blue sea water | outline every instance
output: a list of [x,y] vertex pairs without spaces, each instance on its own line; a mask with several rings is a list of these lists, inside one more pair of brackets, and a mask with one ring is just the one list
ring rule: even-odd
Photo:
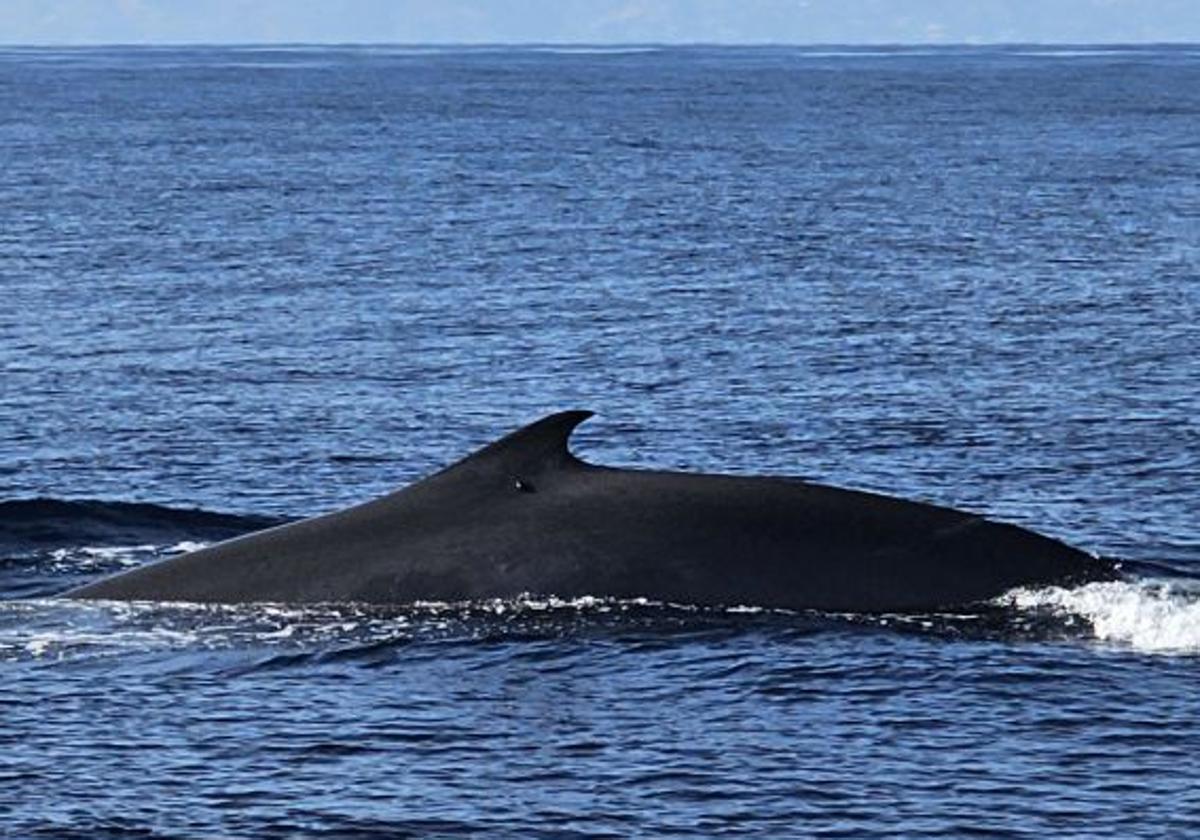
[[[0,837],[155,838],[901,836],[1192,836],[1200,834],[1200,423],[1200,46],[1128,48],[758,49],[210,48],[6,49],[0,60]],[[406,610],[75,604],[54,597],[83,580],[273,522],[335,508],[401,487],[540,414],[573,406],[600,412],[577,433],[577,452],[603,464],[801,476],[979,511],[1131,562],[1128,582],[1015,593],[976,614],[918,616],[785,615],[599,600],[433,605]]]

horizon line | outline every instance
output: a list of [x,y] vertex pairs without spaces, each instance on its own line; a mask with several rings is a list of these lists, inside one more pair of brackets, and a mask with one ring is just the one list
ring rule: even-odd
[[294,47],[383,47],[403,49],[442,48],[470,49],[479,48],[592,48],[615,49],[712,48],[786,48],[799,49],[839,47],[848,49],[913,48],[944,49],[1025,47],[1098,48],[1200,47],[1200,40],[1094,41],[987,41],[760,41],[729,42],[719,41],[515,41],[259,41],[251,40],[207,41],[169,40],[147,41],[85,41],[7,42],[0,39],[0,48],[56,49],[69,48],[143,48],[222,47],[245,48]]

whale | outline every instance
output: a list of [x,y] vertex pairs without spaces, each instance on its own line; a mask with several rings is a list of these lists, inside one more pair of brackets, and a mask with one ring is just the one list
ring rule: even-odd
[[641,599],[668,604],[871,613],[940,611],[985,603],[1016,587],[1069,586],[1117,577],[1119,564],[1018,526],[956,509],[869,492],[819,484],[798,477],[709,474],[601,466],[581,460],[569,448],[570,433],[593,412],[573,410],[552,414],[503,437],[434,474],[380,498],[337,511],[243,535],[92,582],[64,594],[70,598],[209,603],[359,603],[400,606],[423,602],[462,602],[529,597]]

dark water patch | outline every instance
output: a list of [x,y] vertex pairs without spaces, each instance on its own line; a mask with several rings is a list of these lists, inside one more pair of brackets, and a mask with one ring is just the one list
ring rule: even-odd
[[1169,562],[1158,560],[1137,559],[1139,560],[1121,560],[1119,568],[1124,572],[1135,577],[1185,581],[1200,581],[1200,563],[1192,562]]
[[194,509],[181,509],[146,503],[38,498],[0,501],[0,556],[10,556],[58,547],[91,546],[129,546],[149,543],[162,545],[187,540],[214,541],[285,523],[286,518],[257,515],[239,515]]
[[3,593],[1,599],[34,599],[51,597],[65,590],[64,576],[52,558],[37,555],[17,558],[0,558],[0,589]]

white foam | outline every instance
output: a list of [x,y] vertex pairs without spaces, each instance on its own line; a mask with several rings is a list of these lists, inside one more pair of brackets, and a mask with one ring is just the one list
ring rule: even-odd
[[183,541],[172,545],[161,545],[149,544],[114,546],[85,546],[54,549],[48,555],[50,569],[75,573],[91,572],[102,573],[136,567],[157,559],[195,551],[206,547],[209,543],[194,541]]
[[150,544],[124,546],[85,546],[74,548],[55,549],[50,554],[51,568],[75,571],[98,570],[139,566],[145,562],[147,555],[152,555],[158,547]]
[[0,661],[23,660],[58,660],[174,650],[212,650],[242,647],[317,647],[351,636],[354,642],[384,641],[405,636],[411,624],[408,616],[363,617],[355,608],[310,607],[290,609],[242,605],[165,604],[142,602],[71,601],[44,599],[38,600],[0,601]]
[[169,554],[186,553],[197,551],[206,547],[210,543],[186,540],[165,548],[164,552]]
[[1081,617],[1090,623],[1096,639],[1129,647],[1142,652],[1184,654],[1200,654],[1200,587],[1196,582],[1181,580],[1147,580],[1091,583],[1075,588],[1014,589],[1001,598],[1000,603],[1023,610],[1051,610],[1067,617]]

